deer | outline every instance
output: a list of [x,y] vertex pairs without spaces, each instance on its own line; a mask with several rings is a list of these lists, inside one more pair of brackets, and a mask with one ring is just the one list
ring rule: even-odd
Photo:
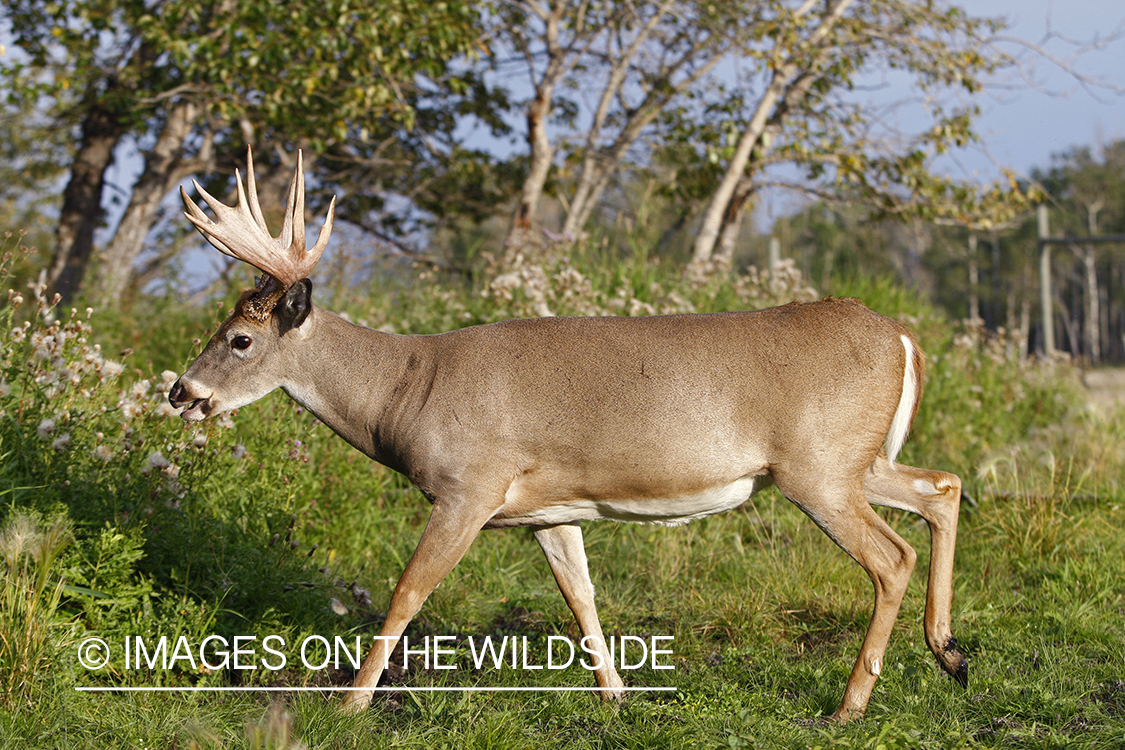
[[482,529],[530,528],[585,639],[600,656],[592,692],[617,701],[626,693],[599,622],[580,523],[600,519],[675,525],[736,508],[772,483],[867,572],[875,590],[871,619],[839,706],[829,719],[841,722],[862,717],[883,666],[884,654],[918,555],[871,506],[890,507],[922,516],[929,528],[931,549],[923,623],[926,642],[942,668],[967,688],[968,663],[951,632],[952,580],[961,488],[957,475],[895,463],[920,405],[924,373],[924,355],[909,329],[851,299],[830,298],[761,310],[643,317],[554,317],[506,320],[433,335],[398,335],[363,328],[313,304],[310,275],[328,243],[336,208],[333,197],[315,244],[306,249],[303,163],[299,152],[280,235],[272,236],[259,206],[252,153],[248,150],[246,184],[236,169],[236,203],[227,206],[193,183],[214,220],[180,187],[187,218],[216,249],[262,272],[169,392],[170,402],[190,424],[252,403],[278,388],[369,458],[405,475],[433,506],[428,522],[392,593],[385,620],[342,705],[352,711],[367,709],[394,647],[429,595],[458,563]]

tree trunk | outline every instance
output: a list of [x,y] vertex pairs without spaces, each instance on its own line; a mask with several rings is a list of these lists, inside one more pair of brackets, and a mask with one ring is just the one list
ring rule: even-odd
[[[1082,257],[1085,269],[1086,292],[1087,296],[1086,333],[1087,352],[1090,364],[1097,365],[1101,359],[1100,320],[1101,316],[1099,292],[1097,278],[1095,245],[1091,243],[1086,247]],[[1098,232],[1097,214],[1101,206],[1100,202],[1095,206],[1088,206],[1088,230],[1091,237],[1096,236]]]
[[548,60],[541,79],[535,86],[536,95],[529,108],[527,116],[530,168],[521,190],[521,194],[505,242],[504,255],[506,260],[511,260],[531,244],[534,215],[539,203],[552,164],[553,149],[547,129],[547,121],[552,105],[554,88],[567,71],[568,66],[564,51],[559,42],[560,22],[567,9],[567,3],[560,2],[548,13],[542,13],[541,17],[545,25],[545,38]]
[[978,240],[976,233],[969,234],[968,249],[969,300],[969,320],[971,325],[979,327],[983,323],[980,312],[979,277],[979,270],[977,254]]
[[741,180],[754,148],[758,143],[765,130],[768,118],[774,106],[778,102],[792,72],[779,70],[775,73],[750,122],[739,138],[735,151],[719,185],[713,194],[705,214],[699,234],[693,244],[691,265],[700,267],[709,262],[737,187]]
[[64,192],[58,227],[56,232],[57,244],[47,277],[48,293],[59,293],[64,303],[71,302],[81,286],[94,248],[94,234],[103,216],[101,201],[104,188],[104,175],[113,158],[114,150],[127,128],[117,115],[99,102],[95,102],[87,109],[81,130],[81,139],[72,163],[70,177]]
[[[111,241],[103,254],[98,276],[95,281],[93,299],[100,306],[111,306],[120,298],[129,283],[134,262],[143,250],[145,238],[152,226],[156,213],[163,198],[183,179],[202,166],[199,161],[184,162],[182,158],[185,141],[189,137],[202,110],[199,105],[189,102],[179,102],[173,106],[153,148],[146,157],[144,169],[133,190],[130,202]],[[209,151],[208,140],[203,149]]]
[[743,220],[748,202],[754,191],[755,184],[753,178],[749,175],[743,175],[737,186],[725,213],[717,244],[713,255],[713,259],[727,268],[733,267],[734,256],[741,230]]
[[[798,46],[803,50],[812,50],[811,56],[802,61],[792,59],[774,68],[770,81],[746,127],[741,134],[731,159],[705,213],[700,232],[694,243],[689,267],[702,268],[709,262],[723,226],[724,216],[756,147],[763,144],[763,136],[768,128],[779,126],[786,114],[805,97],[817,77],[815,70],[832,51],[829,34],[853,0],[839,0],[834,3],[829,2],[824,15],[804,43]],[[810,11],[815,4],[807,1],[796,14],[798,19]]]
[[551,108],[552,88],[548,86],[541,86],[528,111],[527,119],[530,154],[530,169],[521,189],[521,193],[505,244],[505,255],[519,253],[531,242],[534,213],[541,197],[552,162],[553,150],[547,130],[547,117]]

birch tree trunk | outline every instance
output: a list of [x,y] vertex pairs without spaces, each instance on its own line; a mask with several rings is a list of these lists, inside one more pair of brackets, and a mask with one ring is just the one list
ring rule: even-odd
[[755,183],[749,175],[743,175],[736,187],[730,202],[724,214],[722,224],[713,257],[716,262],[729,269],[733,266],[735,252],[748,202],[754,191]]
[[[529,107],[527,117],[527,138],[530,154],[530,168],[521,188],[521,192],[505,242],[504,256],[509,260],[532,244],[534,215],[540,201],[552,163],[554,151],[547,128],[555,88],[577,58],[568,59],[559,39],[560,24],[569,5],[566,0],[560,0],[550,11],[537,2],[526,3],[527,9],[545,23],[544,40],[548,62],[540,80],[535,83],[535,97]],[[534,70],[530,51],[526,51],[529,68]]]
[[[834,4],[830,4],[814,30],[803,43],[795,45],[786,62],[774,62],[769,85],[762,95],[736,145],[735,150],[720,182],[712,196],[704,215],[699,233],[693,245],[691,267],[702,268],[709,262],[723,227],[725,217],[755,149],[764,145],[763,136],[769,126],[779,124],[786,110],[799,103],[816,79],[815,68],[826,58],[828,36],[852,0],[839,0]],[[815,3],[807,2],[794,15],[795,19],[800,19],[809,13]],[[802,60],[796,59],[796,55],[806,50],[809,56]]]

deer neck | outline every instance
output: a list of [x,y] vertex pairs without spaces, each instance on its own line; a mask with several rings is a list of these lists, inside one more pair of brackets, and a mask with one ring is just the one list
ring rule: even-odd
[[282,383],[283,390],[354,447],[379,462],[402,471],[410,428],[425,401],[433,373],[433,356],[428,337],[389,334],[357,326],[330,312],[314,307],[305,326],[292,332],[301,338],[293,344],[295,359],[290,368],[290,377]]

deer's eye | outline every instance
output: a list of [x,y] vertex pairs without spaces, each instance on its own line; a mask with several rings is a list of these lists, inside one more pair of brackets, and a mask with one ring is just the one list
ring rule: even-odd
[[232,348],[239,350],[243,350],[248,349],[251,345],[252,341],[250,337],[243,335],[239,335],[234,337],[231,343]]

